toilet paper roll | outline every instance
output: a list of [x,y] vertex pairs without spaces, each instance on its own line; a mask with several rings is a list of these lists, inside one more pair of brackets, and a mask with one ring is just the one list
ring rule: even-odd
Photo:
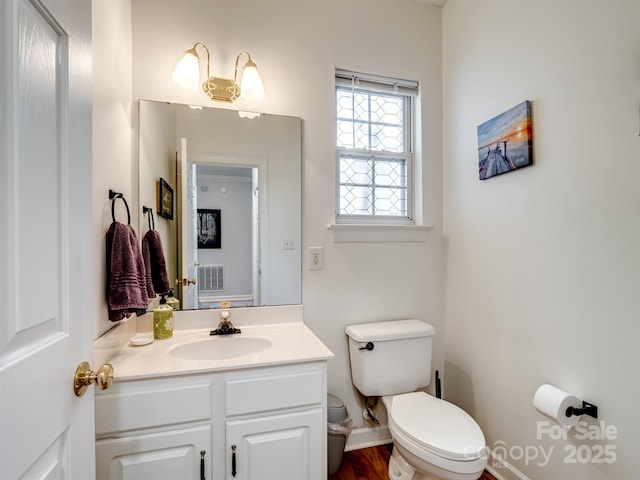
[[550,384],[546,384],[539,387],[535,394],[533,404],[537,411],[554,421],[565,427],[573,427],[578,421],[580,417],[574,415],[567,418],[566,411],[568,407],[582,408],[582,402],[576,397]]

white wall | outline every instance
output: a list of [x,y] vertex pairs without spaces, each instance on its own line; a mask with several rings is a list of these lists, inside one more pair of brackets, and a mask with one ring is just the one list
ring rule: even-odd
[[[530,479],[580,478],[584,480],[637,478],[639,470],[640,389],[638,379],[640,324],[640,148],[638,107],[640,98],[640,3],[634,0],[542,2],[538,1],[449,0],[443,9],[444,133],[444,207],[447,238],[445,364],[444,388],[446,396],[473,414],[483,428],[489,447],[503,441],[512,454],[506,459]],[[476,126],[526,99],[533,101],[534,166],[483,181],[478,180]],[[535,412],[531,404],[537,386],[549,382],[600,406],[600,420],[619,429],[618,439],[584,442],[571,435],[567,441],[536,438],[536,422],[545,418]],[[565,464],[566,448],[586,444],[592,456],[601,445],[615,444],[616,463]],[[518,458],[517,447],[556,448],[545,468]],[[497,470],[509,479],[507,470]]]
[[[106,280],[105,259],[105,234],[111,222],[111,204],[108,198],[109,189],[123,193],[131,210],[131,225],[138,226],[138,214],[137,163],[132,161],[136,154],[137,140],[134,135],[135,105],[131,99],[132,79],[131,56],[131,0],[92,0],[93,94],[93,194],[94,242],[101,247],[96,250],[98,258],[94,259],[95,271],[95,297],[97,301],[93,312],[89,312],[96,338],[114,325],[108,319],[105,284]],[[126,211],[122,202],[118,200],[116,214],[117,220],[126,222]]]
[[[441,211],[441,9],[424,3],[402,0],[331,0],[319,2],[303,2],[295,0],[240,0],[231,3],[217,2],[154,0],[133,0],[133,97],[193,104],[212,105],[201,92],[187,92],[171,82],[171,73],[182,52],[198,41],[206,43],[212,52],[213,72],[218,76],[232,76],[235,57],[242,50],[249,50],[261,73],[268,94],[257,109],[271,113],[303,117],[303,252],[311,245],[325,248],[325,269],[309,272],[304,254],[302,285],[305,321],[337,356],[329,364],[329,391],[344,399],[359,425],[361,406],[351,383],[345,329],[347,324],[388,319],[415,317],[431,322],[439,333],[435,343],[434,368],[442,368]],[[422,168],[418,170],[418,181],[426,190],[417,207],[426,224],[435,225],[426,243],[406,244],[334,244],[326,227],[334,218],[335,137],[333,75],[336,67],[419,80],[422,86],[420,116]],[[253,109],[239,100],[232,108]]]
[[[143,213],[143,207],[153,208],[153,221],[151,226],[160,233],[166,263],[168,279],[173,287],[173,280],[178,278],[177,265],[177,243],[169,239],[177,239],[178,203],[177,197],[178,187],[176,180],[176,153],[178,149],[178,140],[176,136],[176,107],[165,103],[143,102],[138,105],[138,118],[144,119],[137,128],[138,134],[137,143],[139,168],[138,173],[139,230],[139,236],[141,240],[149,229],[149,217]],[[174,191],[174,215],[173,219],[164,218],[158,214],[157,203],[157,184],[160,178],[164,179]]]

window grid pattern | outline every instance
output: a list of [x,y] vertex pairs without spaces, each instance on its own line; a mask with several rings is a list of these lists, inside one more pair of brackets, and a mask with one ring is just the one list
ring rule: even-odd
[[408,96],[376,92],[344,87],[336,87],[337,139],[339,179],[339,216],[366,216],[404,218],[409,217],[408,200],[409,167],[411,159],[410,149],[409,118],[410,100]]
[[345,215],[400,216],[407,216],[407,174],[408,155],[392,155],[380,153],[374,155],[367,152],[360,153],[349,150],[339,149],[340,185],[340,214]]

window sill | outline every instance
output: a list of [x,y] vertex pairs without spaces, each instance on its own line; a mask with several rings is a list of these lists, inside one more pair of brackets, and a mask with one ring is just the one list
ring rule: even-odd
[[425,242],[429,231],[434,227],[430,226],[400,225],[377,225],[365,224],[361,225],[351,224],[331,224],[327,226],[332,235],[334,243],[386,243],[397,242],[401,243],[416,242]]

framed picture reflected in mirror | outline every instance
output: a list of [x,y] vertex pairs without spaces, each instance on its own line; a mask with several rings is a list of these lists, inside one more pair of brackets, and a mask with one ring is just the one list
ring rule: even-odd
[[174,211],[173,207],[174,203],[174,192],[170,185],[161,177],[158,182],[158,190],[157,201],[158,199],[157,211],[158,215],[173,221]]
[[197,212],[197,240],[199,249],[217,249],[221,248],[221,209],[198,209]]

